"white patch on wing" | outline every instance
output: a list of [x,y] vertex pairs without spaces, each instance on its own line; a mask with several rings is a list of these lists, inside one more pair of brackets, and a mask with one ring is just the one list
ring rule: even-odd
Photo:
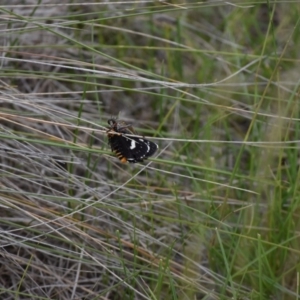
[[130,148],[131,150],[136,148],[136,143],[132,138]]
[[143,144],[147,145],[147,154],[150,150],[150,146],[148,142],[143,139],[139,139]]

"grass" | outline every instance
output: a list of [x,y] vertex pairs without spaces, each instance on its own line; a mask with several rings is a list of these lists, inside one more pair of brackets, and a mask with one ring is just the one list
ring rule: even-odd
[[[75,3],[67,0],[58,4],[43,1],[35,4],[10,1],[0,7],[1,21],[0,39],[2,52],[1,67],[1,176],[0,201],[1,259],[0,294],[2,299],[299,299],[299,167],[298,159],[299,113],[298,94],[299,4],[267,1],[243,3],[191,2]],[[138,133],[159,144],[157,155],[141,164],[121,164],[109,149],[106,136],[107,122],[114,115],[133,124]]]

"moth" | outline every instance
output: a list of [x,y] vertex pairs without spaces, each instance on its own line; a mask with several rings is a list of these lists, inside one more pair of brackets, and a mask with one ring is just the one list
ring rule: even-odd
[[[111,151],[115,153],[122,163],[127,163],[125,162],[134,163],[141,162],[151,156],[156,152],[158,148],[157,144],[148,140],[137,136],[131,125],[132,124],[128,124],[124,121],[112,118],[108,120],[109,128],[107,132],[109,143],[111,147]],[[132,135],[134,136],[128,136],[128,134]]]

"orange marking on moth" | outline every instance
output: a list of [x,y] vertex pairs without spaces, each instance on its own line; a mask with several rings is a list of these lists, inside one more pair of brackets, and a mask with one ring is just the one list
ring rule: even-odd
[[124,157],[123,157],[119,160],[123,163],[126,163],[127,161],[128,160]]

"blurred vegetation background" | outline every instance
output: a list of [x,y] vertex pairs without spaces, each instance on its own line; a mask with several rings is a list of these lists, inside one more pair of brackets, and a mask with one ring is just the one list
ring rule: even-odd
[[[1,232],[0,299],[180,299],[299,299],[299,215],[300,211],[299,174],[299,109],[300,1],[111,1],[3,0],[0,6],[0,38],[1,60],[0,77],[1,125],[0,228]],[[131,123],[138,133],[159,144],[159,150],[154,157],[141,164],[121,164],[111,151],[107,139],[107,119],[117,117]]]

